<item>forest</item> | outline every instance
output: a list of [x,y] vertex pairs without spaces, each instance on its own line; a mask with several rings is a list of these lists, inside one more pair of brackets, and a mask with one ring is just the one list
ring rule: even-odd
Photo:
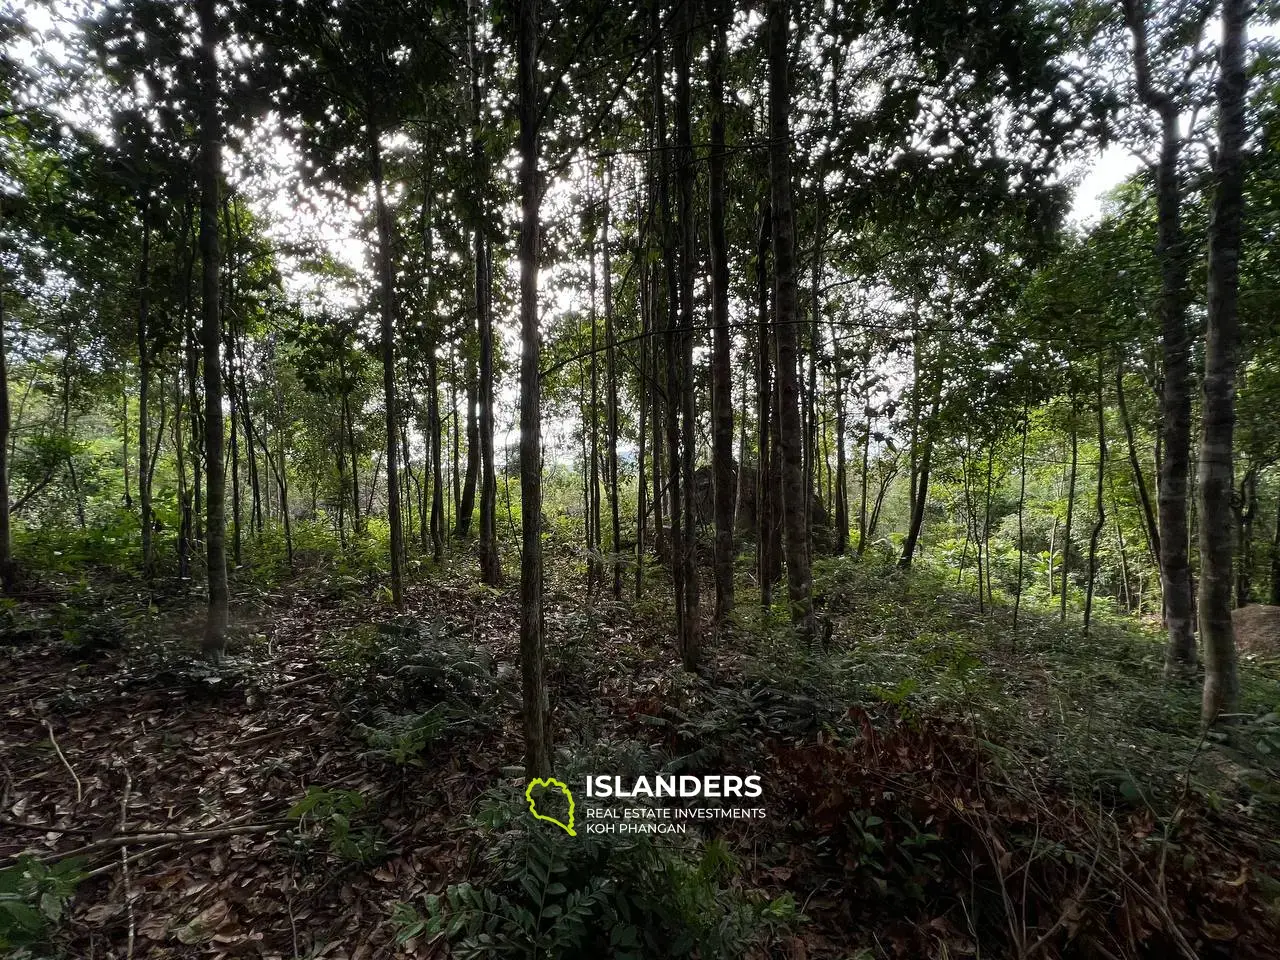
[[1280,7],[1258,0],[0,0],[0,955],[17,958],[744,960],[1267,960],[1280,942],[1280,407]]

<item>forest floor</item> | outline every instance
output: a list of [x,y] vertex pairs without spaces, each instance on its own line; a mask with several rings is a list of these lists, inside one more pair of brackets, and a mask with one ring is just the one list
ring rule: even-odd
[[[477,587],[469,562],[420,571],[408,592],[406,616],[395,618],[376,579],[341,575],[322,563],[277,586],[237,585],[228,662],[214,670],[194,657],[203,609],[173,583],[144,596],[136,579],[43,580],[6,604],[0,649],[0,932],[19,956],[361,958],[471,956],[844,958],[1014,956],[1269,958],[1280,935],[1280,800],[1274,758],[1280,754],[1280,659],[1245,658],[1242,722],[1200,735],[1197,688],[1162,685],[1158,639],[1115,623],[1082,629],[1025,609],[1015,633],[1008,608],[982,611],[927,569],[906,577],[872,563],[820,563],[816,588],[834,627],[829,645],[808,647],[743,597],[736,622],[708,642],[708,668],[696,678],[678,669],[660,584],[640,603],[585,599],[579,575],[553,575],[545,604],[558,772],[749,771],[763,775],[767,819],[708,826],[698,835],[623,844],[540,831],[521,809],[517,589]],[[554,884],[529,891],[530,838],[551,836]],[[428,898],[461,883],[443,902]]]

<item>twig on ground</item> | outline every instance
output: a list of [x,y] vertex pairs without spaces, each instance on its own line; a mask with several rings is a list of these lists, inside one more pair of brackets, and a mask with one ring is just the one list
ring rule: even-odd
[[[133,960],[136,943],[136,920],[133,905],[129,866],[128,846],[121,846],[121,858],[122,880],[128,924],[127,937],[127,960]],[[132,788],[132,780],[126,765],[124,771],[126,782],[121,804],[121,814],[119,829],[122,833],[127,829],[128,809]]]
[[289,824],[288,820],[279,820],[266,823],[215,828],[203,830],[158,832],[140,832],[109,837],[63,853],[56,853],[40,858],[36,862],[45,863],[75,856],[91,856],[131,845],[197,842],[245,834],[265,833],[281,829]]
[[43,721],[56,754],[72,777],[76,785],[77,799],[78,804],[83,800],[83,788],[80,779],[74,771],[60,747],[56,739],[51,722],[47,718]]

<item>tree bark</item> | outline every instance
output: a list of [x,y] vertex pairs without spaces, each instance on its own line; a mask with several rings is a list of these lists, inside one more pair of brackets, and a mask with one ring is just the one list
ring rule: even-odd
[[727,49],[728,12],[726,0],[714,0],[714,25],[709,68],[710,77],[709,248],[711,267],[711,322],[713,338],[711,393],[713,438],[712,461],[715,525],[716,623],[721,622],[732,613],[734,605],[733,561],[734,557],[734,516],[736,493],[733,469],[733,420],[731,334],[729,326],[729,273],[725,218],[725,121],[724,92]]
[[1159,530],[1158,524],[1140,460],[1138,456],[1131,419],[1128,412],[1123,383],[1124,369],[1122,360],[1116,367],[1116,389],[1117,405],[1125,433],[1128,458],[1132,470],[1152,559],[1159,566],[1161,556]]
[[1076,421],[1077,408],[1073,389],[1071,400],[1071,419],[1070,432],[1071,456],[1063,546],[1063,555],[1060,572],[1061,581],[1059,615],[1060,621],[1065,622],[1069,587],[1068,577],[1070,562],[1071,536],[1078,469],[1078,429]]
[[378,245],[377,256],[380,292],[380,326],[386,435],[385,448],[385,465],[387,481],[387,514],[389,529],[390,575],[393,602],[398,612],[404,611],[403,578],[403,541],[398,464],[398,413],[395,377],[395,320],[394,279],[392,242],[393,224],[385,196],[380,138],[381,132],[370,118],[369,129],[369,157],[375,193],[376,223]]
[[477,414],[478,398],[477,365],[469,359],[466,364],[467,383],[465,393],[467,407],[466,418],[467,457],[465,474],[455,522],[455,537],[461,539],[469,535],[475,508],[475,498],[480,469],[479,424]]
[[200,30],[200,132],[199,177],[201,190],[199,239],[202,258],[202,317],[203,381],[205,397],[206,551],[208,587],[208,611],[202,646],[205,655],[217,662],[223,655],[229,616],[225,542],[224,421],[222,411],[221,321],[219,304],[220,252],[218,221],[218,198],[221,167],[221,127],[216,50],[217,46],[215,0],[196,0]]
[[[834,508],[835,534],[835,555],[843,555],[847,552],[850,526],[848,488],[848,470],[845,443],[847,428],[847,400],[845,392],[842,351],[839,338],[833,323],[831,334],[834,357],[835,396],[836,418],[834,443],[836,450]],[[865,499],[864,510],[860,518],[860,532],[865,530]],[[861,550],[864,536],[860,539],[859,550]]]
[[1254,559],[1253,532],[1258,506],[1257,486],[1258,482],[1258,467],[1252,463],[1247,469],[1240,485],[1237,512],[1237,526],[1238,538],[1236,563],[1235,606],[1240,607],[1246,606],[1252,602],[1252,576]]
[[1243,205],[1246,80],[1245,65],[1245,36],[1249,5],[1247,0],[1223,0],[1218,82],[1218,144],[1214,167],[1216,186],[1210,214],[1204,375],[1202,391],[1202,430],[1197,480],[1201,567],[1199,603],[1199,623],[1206,663],[1201,717],[1206,724],[1235,709],[1239,691],[1235,642],[1231,614],[1232,557],[1231,502],[1233,487],[1233,437],[1235,422],[1235,382],[1239,354],[1238,285]]
[[1098,460],[1095,499],[1095,519],[1090,538],[1087,582],[1083,626],[1085,635],[1088,635],[1092,617],[1093,602],[1095,594],[1099,544],[1106,520],[1104,500],[1104,484],[1107,454],[1107,447],[1105,425],[1105,410],[1102,387],[1103,379],[1103,362],[1100,355],[1098,361],[1097,387]]
[[695,174],[692,144],[692,101],[690,80],[694,27],[693,4],[685,0],[673,0],[679,26],[674,37],[676,48],[676,164],[678,195],[679,276],[680,356],[681,481],[684,492],[683,513],[684,532],[680,554],[683,576],[685,620],[681,641],[682,660],[686,670],[694,670],[701,660],[701,637],[694,475],[697,421],[693,369],[694,316],[693,287],[697,268],[693,197]]
[[[7,594],[12,591],[14,584],[14,569],[11,544],[11,526],[9,492],[9,449],[11,417],[6,345],[4,299],[5,287],[3,271],[0,269],[0,585]],[[3,224],[3,198],[0,196],[0,224]]]
[[756,358],[757,400],[757,475],[756,498],[757,540],[757,570],[761,608],[767,610],[771,607],[776,558],[772,550],[773,543],[772,452],[771,447],[773,406],[770,355],[769,279],[767,261],[772,243],[771,213],[767,205],[763,211],[757,240],[756,259],[757,306],[757,354]]
[[150,461],[149,409],[150,401],[151,353],[149,341],[151,205],[149,182],[144,188],[139,206],[142,223],[142,237],[139,268],[137,343],[139,354],[138,453],[138,487],[140,510],[140,528],[143,577],[149,580],[154,572],[154,556],[152,532],[152,493],[149,473]]
[[[933,448],[933,422],[936,418],[940,404],[942,379],[939,372],[934,378],[932,406],[926,423],[921,423],[917,413],[915,431],[923,436],[919,436],[920,458],[917,469],[913,470],[912,501],[912,510],[908,529],[897,565],[899,569],[910,570],[923,524],[931,472]],[[874,519],[869,525],[868,537],[872,536],[875,525]],[[879,506],[878,502],[873,512],[873,518],[878,514]]]
[[619,487],[618,439],[619,439],[616,335],[613,305],[612,268],[610,241],[611,193],[614,185],[611,167],[606,169],[601,245],[606,348],[607,458],[607,480],[610,508],[612,572],[613,593],[615,600],[622,600],[623,568],[621,550],[621,524]]
[[1165,668],[1169,676],[1194,669],[1196,659],[1191,579],[1188,557],[1189,531],[1187,513],[1191,436],[1190,332],[1187,323],[1187,278],[1190,267],[1187,245],[1181,222],[1181,191],[1178,179],[1178,164],[1183,142],[1179,132],[1179,105],[1168,92],[1155,89],[1150,72],[1145,4],[1142,0],[1124,0],[1124,16],[1134,40],[1134,72],[1140,100],[1160,117],[1161,145],[1156,168],[1157,234],[1156,256],[1161,272],[1160,314],[1163,385],[1160,399],[1163,458],[1160,464],[1158,485],[1160,565],[1168,643]]
[[1012,622],[1013,631],[1017,630],[1023,593],[1025,546],[1024,516],[1025,512],[1027,471],[1027,448],[1029,429],[1029,404],[1024,397],[1022,416],[1022,430],[1019,473],[1020,477],[1019,495],[1017,515],[1018,531],[1018,554],[1015,601]]
[[769,162],[774,249],[776,313],[774,327],[777,358],[777,384],[780,421],[779,432],[782,461],[784,530],[789,599],[793,624],[802,637],[812,638],[815,633],[808,537],[805,519],[806,496],[804,491],[802,426],[800,416],[797,335],[798,314],[791,171],[789,52],[790,40],[790,0],[768,0],[769,71]]
[[538,37],[538,0],[517,0],[517,100],[519,120],[519,191],[521,202],[521,225],[519,241],[520,278],[521,364],[520,447],[522,533],[520,634],[526,777],[546,777],[551,771],[551,735],[544,665],[542,602],[540,387],[537,277],[538,271],[540,186],[538,180],[539,125],[540,115],[537,57]]
[[481,463],[479,564],[482,583],[500,585],[502,576],[496,529],[496,474],[494,460],[494,392],[491,251],[484,234],[487,213],[485,194],[489,180],[482,139],[482,96],[478,42],[479,0],[468,0],[468,45],[471,91],[472,123],[471,152],[475,190],[473,198],[477,217],[473,240],[475,263],[475,302],[479,339],[479,396],[478,427]]

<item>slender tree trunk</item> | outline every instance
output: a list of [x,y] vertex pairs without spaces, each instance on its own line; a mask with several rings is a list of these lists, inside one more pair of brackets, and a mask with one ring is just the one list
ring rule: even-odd
[[1258,470],[1256,465],[1250,464],[1240,485],[1237,515],[1238,521],[1237,568],[1235,592],[1235,606],[1240,607],[1246,606],[1252,602],[1252,574],[1254,562],[1253,537],[1253,530],[1257,512],[1258,501],[1257,492]]
[[1104,482],[1106,470],[1107,444],[1105,425],[1105,407],[1103,397],[1103,361],[1100,355],[1098,360],[1097,389],[1098,459],[1095,499],[1095,519],[1090,538],[1088,569],[1088,578],[1084,614],[1084,633],[1088,635],[1092,617],[1093,602],[1095,594],[1098,563],[1098,549],[1106,518],[1104,499]]
[[189,199],[184,205],[184,242],[188,239],[191,228],[195,225],[196,233],[194,240],[186,243],[183,274],[182,313],[185,344],[186,375],[190,426],[189,436],[191,457],[192,481],[189,489],[190,501],[187,545],[202,541],[204,486],[202,479],[202,465],[204,458],[204,426],[199,393],[200,373],[199,369],[200,347],[192,296],[195,255],[200,245],[198,224],[191,223],[195,219]]
[[650,268],[647,262],[647,248],[640,246],[644,260],[639,267],[641,297],[640,312],[640,338],[637,382],[638,402],[637,487],[635,599],[639,600],[643,594],[647,515],[648,511],[646,466],[648,414],[648,400],[650,393],[649,371],[650,291]]
[[1277,514],[1274,534],[1272,540],[1270,556],[1271,566],[1270,593],[1270,605],[1280,606],[1280,500],[1277,500]]
[[520,442],[522,513],[521,598],[520,630],[526,777],[546,777],[551,771],[551,735],[544,667],[542,599],[540,387],[537,280],[539,245],[539,200],[538,165],[540,108],[537,58],[538,36],[537,0],[517,0],[517,100],[519,119],[519,190],[521,201],[521,226],[519,242],[520,275],[521,365]]
[[481,579],[485,584],[498,585],[503,581],[496,530],[496,471],[494,459],[494,368],[493,364],[494,342],[491,305],[491,252],[488,244],[479,237],[477,244],[484,275],[484,307],[480,322],[480,378],[478,427],[480,440],[481,468],[480,501],[480,541],[479,548]]
[[151,203],[149,183],[144,188],[141,200],[142,238],[139,271],[139,300],[137,330],[139,358],[138,449],[138,486],[140,509],[142,564],[144,578],[150,579],[154,572],[154,553],[152,539],[152,493],[149,475],[150,455],[149,417],[151,366],[151,352],[149,340]]
[[859,517],[859,537],[856,555],[860,558],[864,553],[868,536],[868,511],[870,450],[871,436],[871,424],[869,416],[864,427],[862,447]]
[[465,393],[467,407],[466,416],[467,459],[465,476],[455,522],[455,537],[461,539],[469,535],[475,508],[475,498],[480,469],[479,425],[477,413],[478,397],[478,375],[476,363],[468,359],[466,366],[467,383]]
[[473,241],[475,264],[475,304],[479,337],[479,406],[477,427],[480,441],[480,528],[479,561],[482,582],[492,585],[501,584],[502,575],[496,530],[496,473],[494,461],[494,391],[491,252],[483,231],[488,218],[485,195],[489,180],[482,139],[482,96],[478,41],[478,29],[481,13],[478,0],[468,0],[468,54],[470,73],[472,120],[471,157],[476,188],[474,199],[477,215]]
[[664,227],[663,232],[664,260],[666,271],[664,348],[665,352],[666,392],[664,407],[666,435],[665,446],[670,514],[670,548],[677,644],[682,660],[687,656],[689,631],[684,576],[685,529],[683,503],[684,497],[693,493],[683,488],[680,423],[682,388],[681,338],[679,328],[679,265],[676,245],[672,236],[672,215],[669,184],[669,160],[665,146],[665,106],[659,105],[659,143],[662,150],[659,191]]
[[1070,562],[1071,538],[1078,467],[1078,430],[1076,420],[1077,412],[1074,388],[1071,399],[1071,416],[1070,433],[1071,455],[1063,545],[1063,555],[1060,567],[1060,576],[1061,582],[1059,615],[1060,621],[1065,622],[1068,596],[1068,578]]
[[221,167],[221,130],[216,52],[216,16],[214,0],[196,0],[200,29],[200,70],[201,78],[199,175],[201,191],[200,218],[200,245],[202,256],[202,315],[203,379],[205,398],[206,548],[208,587],[208,613],[202,647],[208,657],[220,661],[224,650],[229,613],[225,545],[225,490],[223,454],[224,421],[222,412],[221,339],[219,298],[220,254],[218,223],[218,198]]
[[1163,387],[1160,401],[1163,459],[1160,463],[1158,484],[1160,565],[1164,599],[1165,624],[1169,634],[1165,672],[1170,675],[1189,672],[1196,664],[1192,593],[1188,553],[1189,532],[1187,514],[1192,405],[1190,369],[1191,336],[1187,323],[1187,277],[1190,267],[1187,242],[1181,224],[1181,192],[1178,169],[1183,141],[1179,132],[1179,107],[1173,97],[1153,86],[1148,56],[1146,5],[1142,0],[1123,0],[1124,16],[1134,40],[1134,71],[1140,100],[1160,117],[1161,147],[1156,169],[1157,232],[1156,256],[1161,270],[1160,318],[1163,361]]
[[1027,449],[1029,429],[1029,403],[1024,399],[1019,473],[1020,477],[1020,485],[1018,507],[1018,548],[1017,579],[1014,610],[1012,622],[1013,630],[1017,631],[1023,592],[1025,548],[1024,516],[1025,512],[1027,472]]
[[[237,400],[238,392],[235,386],[235,369],[229,366],[224,379],[232,385],[228,392],[229,402],[231,485],[233,544],[233,569],[238,569],[242,563],[242,532],[241,528],[242,510],[240,490],[239,413]],[[233,356],[232,350],[227,349],[228,358]]]
[[[658,187],[666,284],[663,310],[666,387],[664,402],[665,444],[670,512],[671,567],[675,613],[677,647],[683,662],[689,653],[689,614],[684,579],[686,569],[684,564],[686,531],[683,505],[684,497],[693,494],[683,486],[680,426],[682,391],[682,339],[680,335],[680,266],[670,192],[670,172],[671,160],[667,146],[666,104],[661,84],[665,73],[659,59],[655,77],[656,121],[659,152]],[[681,59],[680,53],[683,37],[676,40],[677,62]]]
[[[836,533],[835,552],[838,556],[847,553],[850,525],[848,489],[848,470],[845,443],[847,428],[847,399],[845,394],[842,352],[840,342],[833,324],[831,332],[834,357],[835,398],[836,418],[834,444],[836,448],[834,510]],[[860,531],[859,552],[865,539],[864,533],[865,511],[860,517]]]
[[[0,271],[0,585],[6,593],[13,592],[15,573],[12,555],[9,489],[9,452],[11,417],[6,344],[4,299],[5,289],[3,271]],[[3,198],[0,196],[0,224],[3,223]]]
[[687,670],[694,670],[701,661],[701,635],[696,530],[696,494],[694,480],[694,466],[696,443],[696,409],[693,371],[694,311],[693,295],[694,277],[697,270],[693,198],[695,174],[692,144],[692,102],[690,81],[694,25],[693,5],[685,0],[674,0],[674,17],[679,26],[674,37],[676,56],[676,156],[679,257],[678,298],[679,304],[679,395],[682,445],[680,451],[681,485],[684,493],[683,512],[683,534],[679,559],[682,569],[685,614],[681,639],[682,662]]
[[[122,477],[124,485],[124,504],[127,510],[132,510],[133,504],[131,489],[131,471],[129,455],[129,417],[128,388],[126,383],[122,388],[121,395],[122,404],[121,413],[122,448],[122,462],[123,468]],[[124,369],[127,373],[127,363]]]
[[733,421],[731,332],[729,326],[729,276],[727,240],[725,230],[725,132],[724,99],[728,20],[727,0],[714,0],[714,25],[709,69],[710,79],[711,141],[709,167],[709,248],[711,264],[711,322],[713,337],[711,392],[713,437],[712,464],[716,537],[715,542],[716,622],[721,622],[731,614],[734,606],[733,562],[734,556],[734,514],[736,494],[733,466]]
[[992,438],[988,446],[982,537],[980,548],[980,570],[985,571],[985,579],[988,602],[994,602],[991,581],[990,538],[992,486],[995,447],[996,439]]
[[757,303],[757,420],[758,444],[756,493],[757,543],[757,569],[761,608],[767,610],[771,607],[775,559],[772,553],[772,486],[771,415],[773,406],[770,363],[769,282],[767,259],[772,243],[771,213],[766,205],[763,211],[758,237],[756,259]]
[[1222,0],[1223,37],[1219,53],[1218,104],[1218,146],[1214,166],[1216,185],[1210,214],[1204,374],[1202,392],[1202,429],[1198,472],[1200,567],[1199,620],[1205,658],[1202,718],[1206,724],[1235,709],[1239,691],[1236,652],[1231,611],[1232,540],[1230,535],[1235,412],[1235,381],[1239,357],[1238,286],[1243,200],[1246,89],[1245,37],[1249,6],[1247,0]]
[[440,414],[439,404],[438,361],[434,351],[430,351],[428,357],[428,418],[431,424],[430,442],[431,446],[432,480],[430,519],[430,532],[433,559],[438,563],[443,558],[445,538],[444,497],[444,484],[442,454],[443,421]]
[[940,372],[935,374],[931,409],[927,423],[921,423],[917,413],[914,431],[923,435],[919,439],[920,456],[918,468],[913,471],[913,495],[912,510],[908,529],[898,563],[899,569],[910,570],[923,525],[931,471],[933,447],[933,424],[936,419],[941,399],[942,376]]
[[815,634],[808,538],[805,522],[805,502],[797,361],[797,324],[798,320],[791,171],[789,48],[791,6],[789,0],[768,0],[769,73],[769,150],[775,269],[777,381],[780,418],[779,428],[783,473],[783,510],[789,597],[793,624],[804,638],[812,638]]
[[401,517],[397,443],[398,417],[395,377],[395,311],[392,239],[393,227],[391,215],[385,200],[380,132],[376,124],[369,122],[369,143],[371,171],[375,192],[378,249],[377,254],[380,289],[380,326],[385,416],[386,423],[385,466],[387,477],[387,511],[389,531],[390,570],[392,597],[397,611],[404,612],[402,563],[403,559],[403,531]]
[[618,450],[619,427],[618,416],[618,395],[615,322],[613,308],[612,267],[610,241],[611,193],[613,186],[612,167],[606,166],[605,189],[602,229],[602,260],[606,350],[607,456],[607,479],[610,507],[613,592],[615,600],[621,600],[623,588],[623,568],[621,550],[621,528]]
[[182,426],[183,419],[181,374],[175,370],[173,390],[175,408],[174,425],[174,447],[177,478],[177,488],[179,515],[179,526],[176,545],[179,578],[185,580],[190,574],[191,494],[187,483],[186,456]]
[[589,469],[584,470],[584,478],[588,485],[587,507],[589,583],[589,595],[593,586],[599,586],[603,579],[600,491],[599,394],[599,374],[598,353],[599,331],[597,297],[596,251],[593,244],[588,252],[589,260],[590,337],[591,353],[589,365],[590,393],[588,432],[584,439],[585,444],[589,438]]
[[1123,361],[1117,364],[1115,381],[1117,406],[1125,433],[1128,458],[1132,471],[1152,560],[1158,565],[1161,554],[1158,524],[1143,470],[1138,456],[1132,423],[1128,413],[1123,383],[1124,375]]

